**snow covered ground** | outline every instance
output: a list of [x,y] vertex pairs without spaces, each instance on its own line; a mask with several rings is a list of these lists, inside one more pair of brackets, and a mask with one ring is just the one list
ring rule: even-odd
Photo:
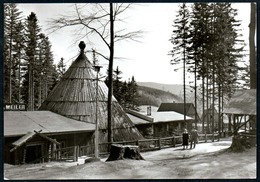
[[86,157],[79,158],[78,162],[53,162],[41,164],[14,166],[6,164],[4,166],[4,177],[11,179],[249,179],[256,178],[256,147],[252,148],[242,153],[233,153],[225,151],[231,144],[230,138],[221,141],[204,143],[197,144],[196,149],[191,149],[183,150],[182,147],[170,148],[160,150],[141,153],[145,160],[124,160],[105,162],[106,158],[101,158],[101,160],[84,164]]

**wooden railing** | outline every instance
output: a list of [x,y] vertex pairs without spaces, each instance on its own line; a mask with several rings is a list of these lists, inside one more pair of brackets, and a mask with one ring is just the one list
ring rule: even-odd
[[73,147],[68,147],[57,149],[55,151],[54,150],[50,159],[53,160],[73,160],[73,162],[78,161],[78,157],[80,156],[79,151],[79,146],[71,146]]
[[[99,146],[99,151],[100,155],[105,155],[109,153],[111,144],[131,145],[135,145],[139,146],[140,150],[140,151],[144,151],[159,150],[165,148],[181,146],[182,144],[182,136],[174,136],[172,137],[159,138],[149,139],[136,140],[128,141],[124,141],[109,143],[100,143]],[[215,141],[219,141],[219,136],[216,132],[216,134],[199,134],[198,141],[200,143],[202,143],[210,141],[214,142]],[[93,155],[94,153],[94,145],[89,145],[85,146],[79,146],[80,156],[85,155]]]
[[[182,144],[182,136],[175,136],[171,137],[160,138],[148,139],[136,140],[128,141],[124,141],[109,143],[100,143],[99,146],[99,155],[106,155],[109,153],[111,144],[131,145],[135,145],[139,146],[140,151],[144,152],[145,151],[159,150],[165,148],[181,146]],[[51,159],[60,160],[69,160],[78,161],[78,157],[81,156],[87,155],[88,156],[93,156],[94,154],[94,145],[88,145],[84,146],[75,146],[58,149],[54,151],[54,158]],[[217,141],[219,141],[219,135],[217,134],[199,134],[198,141],[200,143],[202,143],[207,142],[211,140],[212,142]]]

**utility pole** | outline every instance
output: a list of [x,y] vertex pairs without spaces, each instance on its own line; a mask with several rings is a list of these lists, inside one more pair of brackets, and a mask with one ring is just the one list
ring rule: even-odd
[[93,67],[97,74],[96,75],[96,96],[95,101],[96,105],[95,118],[96,122],[94,123],[96,123],[95,130],[95,158],[98,158],[99,154],[99,129],[98,124],[99,126],[98,121],[98,78],[99,80],[98,75],[100,71],[101,66],[98,66],[96,65],[94,66]]

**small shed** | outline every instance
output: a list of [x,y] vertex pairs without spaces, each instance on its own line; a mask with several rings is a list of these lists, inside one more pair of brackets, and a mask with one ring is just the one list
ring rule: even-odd
[[229,120],[228,129],[229,132],[237,132],[233,130],[238,126],[244,126],[240,128],[244,130],[244,131],[252,134],[256,134],[256,112],[257,114],[256,107],[256,89],[249,89],[247,90],[237,90],[233,95],[228,103],[224,108],[223,113],[227,115]]
[[31,163],[43,161],[47,161],[50,153],[52,151],[57,147],[68,147],[73,146],[86,145],[88,142],[95,129],[95,124],[88,123],[84,123],[73,119],[68,118],[52,112],[48,111],[4,111],[4,151],[5,157],[4,159],[5,163],[16,164]]

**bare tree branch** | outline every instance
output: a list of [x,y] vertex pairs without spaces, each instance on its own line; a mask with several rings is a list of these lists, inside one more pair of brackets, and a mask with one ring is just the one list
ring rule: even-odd
[[[95,28],[88,25],[93,21],[94,21],[94,18],[89,20],[87,23],[83,22],[83,20],[82,20],[79,12],[78,9],[77,5],[74,6],[76,6],[76,10],[78,17],[79,22],[80,20],[80,24],[84,25],[86,27],[92,31],[93,31],[97,34],[99,35],[99,36],[104,42],[108,47],[109,49],[110,47],[110,46],[104,37],[98,30],[98,29]],[[106,16],[108,15],[103,15],[105,16],[101,16],[99,19],[102,17]]]
[[121,34],[115,34],[115,42],[122,41],[120,40],[125,40],[129,39],[133,41],[139,42],[141,42],[137,40],[142,36],[140,35],[144,33],[144,31],[140,30],[139,31],[127,32],[129,33]]
[[[109,58],[105,56],[101,53],[95,50],[95,53],[100,56],[107,60],[109,60]],[[85,51],[88,52],[93,52],[93,48],[91,51],[89,50],[90,51]]]
[[[110,45],[108,42],[110,37],[109,30],[110,21],[109,18],[110,13],[104,4],[96,3],[98,4],[83,4],[85,5],[74,4],[75,15],[63,15],[56,19],[51,19],[49,22],[51,26],[47,29],[51,32],[49,34],[53,33],[61,29],[68,27],[74,27],[79,26],[79,28],[74,31],[74,34],[77,35],[76,41],[80,39],[87,38],[92,34],[96,34],[103,41],[106,46],[110,49]],[[140,39],[144,32],[144,31],[140,30],[131,32],[129,32],[125,29],[115,31],[114,42],[118,42],[124,40],[129,40],[139,42],[138,40]],[[130,8],[131,4],[126,4],[122,3],[120,4],[114,4],[114,10],[113,17],[115,21],[125,22],[125,18],[119,19],[118,15],[122,14],[124,12],[129,8]],[[109,60],[108,57],[101,53],[97,52],[98,55],[102,56],[105,60]],[[95,6],[90,9],[90,5]],[[86,30],[86,32],[83,31]]]

